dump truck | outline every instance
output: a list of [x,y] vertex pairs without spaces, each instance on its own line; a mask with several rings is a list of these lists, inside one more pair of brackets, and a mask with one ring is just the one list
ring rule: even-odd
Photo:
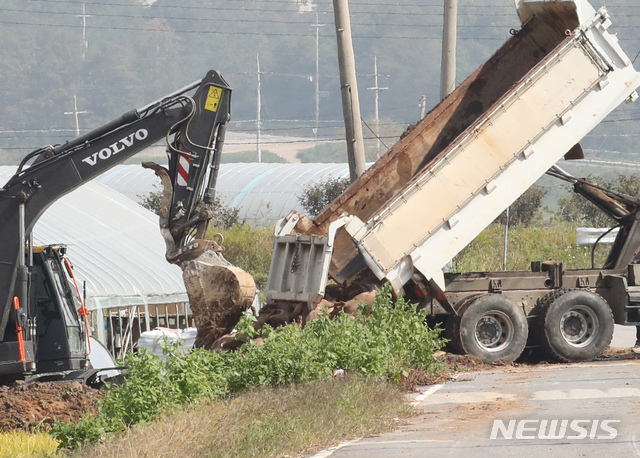
[[[222,335],[228,333],[255,297],[255,285],[250,275],[223,259],[219,241],[207,239],[206,235],[215,199],[215,189],[227,122],[230,117],[231,88],[218,72],[211,70],[200,80],[145,106],[127,112],[120,117],[62,144],[45,146],[30,153],[22,160],[15,173],[0,190],[0,356],[0,383],[40,374],[56,373],[65,378],[88,379],[98,371],[91,370],[89,359],[87,310],[83,305],[64,246],[34,246],[32,233],[38,218],[58,199],[161,139],[167,142],[168,168],[154,163],[142,164],[156,171],[164,187],[160,213],[160,231],[165,240],[167,261],[181,267],[193,315],[203,334]],[[212,286],[223,285],[224,294]]]
[[[396,295],[404,294],[428,308],[431,316],[441,318],[453,347],[489,362],[516,360],[527,345],[541,345],[558,361],[583,361],[599,356],[611,341],[614,323],[640,325],[640,264],[633,263],[640,250],[638,201],[571,177],[555,164],[561,159],[583,158],[579,141],[620,104],[636,101],[640,76],[610,30],[611,20],[605,7],[596,11],[586,0],[546,1],[515,0],[522,25],[502,47],[444,99],[330,205],[312,220],[294,213],[279,222],[275,230],[274,250],[267,286],[267,302],[298,302],[313,308],[324,296],[329,278],[341,285],[388,281]],[[604,267],[575,271],[565,270],[559,261],[533,262],[531,272],[443,273],[443,267],[546,172],[576,184],[575,188],[618,221],[620,229],[611,254]]]

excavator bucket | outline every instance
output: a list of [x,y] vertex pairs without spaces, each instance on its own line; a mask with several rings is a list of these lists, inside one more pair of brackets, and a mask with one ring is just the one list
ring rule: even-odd
[[[183,271],[183,279],[189,299],[191,309],[198,331],[195,346],[211,349],[217,339],[231,332],[244,312],[251,306],[256,294],[255,282],[250,274],[228,262],[222,255],[222,236],[219,236],[219,242],[204,239],[206,230],[196,230],[195,238],[185,245],[181,246],[177,245],[169,224],[169,211],[173,188],[168,171],[163,167],[155,163],[145,162],[142,167],[152,169],[160,179],[163,187],[159,217],[160,229],[166,245],[166,257],[169,262],[178,265]],[[201,220],[206,222],[210,217],[204,210]]]
[[251,275],[239,268],[230,264],[219,252],[208,250],[195,259],[178,264],[183,270],[183,278],[198,331],[195,346],[212,349],[214,342],[219,338],[231,332],[243,314],[251,305],[255,297],[256,291],[255,283]]

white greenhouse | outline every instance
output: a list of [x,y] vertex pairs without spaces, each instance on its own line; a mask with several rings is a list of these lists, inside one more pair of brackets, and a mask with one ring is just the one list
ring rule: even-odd
[[[305,212],[298,200],[298,196],[310,185],[332,178],[349,177],[348,164],[316,164],[246,163],[221,164],[215,193],[223,203],[239,210],[239,218],[252,225],[270,226],[293,210]],[[153,172],[138,165],[121,165],[115,167],[95,180],[100,182],[138,202],[143,201],[141,196],[160,190],[160,181]]]
[[[68,248],[68,255],[81,286],[85,290],[87,307],[91,313],[91,320],[95,335],[116,356],[121,356],[126,349],[131,349],[141,332],[157,326],[176,328],[186,328],[193,324],[189,315],[188,300],[179,267],[170,264],[164,259],[165,245],[159,230],[157,216],[138,204],[146,194],[159,190],[159,180],[153,172],[138,165],[120,165],[55,202],[38,221],[34,230],[34,242],[38,244],[65,244]],[[293,210],[303,211],[296,197],[309,185],[334,177],[348,176],[348,164],[222,164],[216,189],[222,202],[239,209],[239,218],[253,225],[270,225]],[[4,183],[14,174],[15,167],[0,167],[0,182]]]
[[[68,246],[68,256],[72,263],[81,288],[85,287],[87,308],[91,311],[92,321],[98,340],[107,345],[115,354],[120,349],[130,348],[141,331],[156,326],[186,327],[188,320],[187,297],[180,268],[167,262],[164,257],[165,245],[158,228],[157,216],[121,194],[98,182],[90,182],[55,202],[38,221],[34,230],[34,244],[63,244]],[[16,167],[0,167],[0,182],[5,183],[12,175]]]

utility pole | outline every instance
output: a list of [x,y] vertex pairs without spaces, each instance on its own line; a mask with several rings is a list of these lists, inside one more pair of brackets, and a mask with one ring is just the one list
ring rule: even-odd
[[442,100],[455,89],[456,67],[456,47],[457,25],[457,18],[458,0],[444,0],[443,38],[442,47],[441,70],[441,78],[440,99]]
[[260,65],[259,54],[257,54],[257,116],[256,120],[257,132],[257,137],[256,142],[258,163],[261,163],[261,100],[261,76]]
[[82,18],[83,27],[82,31],[83,41],[84,50],[82,56],[83,62],[85,59],[85,53],[88,48],[88,42],[86,38],[86,18],[92,16],[86,14],[85,3],[82,4],[83,13],[80,15],[76,15],[76,17],[78,17]]
[[422,95],[420,99],[419,107],[420,109],[420,120],[423,119],[426,114],[426,95]]
[[89,112],[85,111],[78,111],[77,104],[77,99],[75,93],[74,95],[74,111],[70,112],[64,112],[65,115],[74,115],[75,119],[76,131],[76,137],[80,137],[79,120],[78,114],[86,114]]
[[355,181],[365,171],[365,157],[356,73],[348,4],[348,0],[333,0],[339,64],[343,112],[346,134],[347,150],[351,182]]
[[318,14],[316,11],[315,16],[315,24],[311,25],[315,28],[315,44],[316,48],[315,73],[315,126],[313,130],[314,136],[317,139],[317,135],[319,123],[319,105],[320,101],[319,84],[319,28],[327,24],[319,24],[318,19]]
[[388,89],[388,87],[379,87],[378,82],[378,76],[377,55],[374,55],[374,87],[366,88],[369,90],[374,90],[374,112],[376,129],[377,143],[377,150],[379,150],[381,146],[379,135],[380,135],[379,122],[379,92]]

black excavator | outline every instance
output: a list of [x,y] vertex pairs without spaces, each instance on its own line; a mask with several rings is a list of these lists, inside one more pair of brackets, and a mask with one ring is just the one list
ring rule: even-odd
[[[217,312],[222,306],[225,314],[239,315],[251,302],[255,293],[253,279],[243,271],[229,264],[220,254],[221,248],[216,242],[205,238],[212,212],[209,208],[215,198],[215,189],[227,122],[230,117],[231,88],[218,72],[210,70],[204,78],[141,108],[129,111],[120,117],[63,144],[43,147],[30,153],[21,161],[16,172],[0,190],[0,330],[0,381],[7,382],[38,374],[64,373],[66,378],[86,378],[91,371],[88,355],[88,336],[87,313],[74,280],[70,262],[65,258],[65,246],[34,246],[32,232],[38,219],[56,200],[156,142],[166,137],[168,168],[149,162],[142,165],[153,169],[161,179],[164,189],[161,205],[160,230],[166,244],[166,259],[183,269],[186,287],[197,324],[213,327],[207,314]],[[235,280],[236,291],[224,291],[224,285],[214,284],[212,277],[220,277],[220,272]],[[211,293],[207,288],[218,289]]]

